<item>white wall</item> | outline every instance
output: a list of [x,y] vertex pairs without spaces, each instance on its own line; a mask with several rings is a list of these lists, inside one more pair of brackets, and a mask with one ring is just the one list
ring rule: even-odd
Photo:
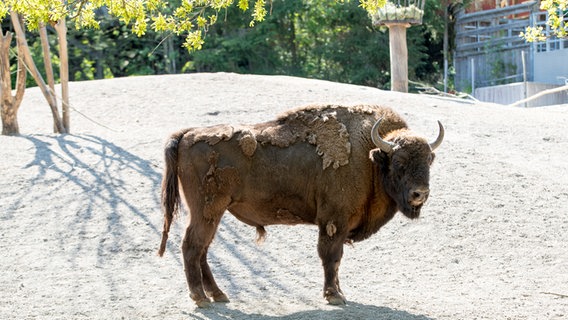
[[[525,87],[524,83],[514,83],[510,84],[479,88],[475,89],[474,96],[481,101],[503,104],[511,104],[523,99],[530,97],[542,91],[558,87],[557,85],[538,83],[528,82],[526,85],[526,95],[525,92]],[[563,91],[557,93],[545,95],[520,106],[533,107],[568,103],[568,91]]]
[[564,84],[564,79],[568,77],[568,49],[561,49],[563,50],[558,50],[542,52],[536,52],[534,59],[534,82],[543,83],[562,85]]

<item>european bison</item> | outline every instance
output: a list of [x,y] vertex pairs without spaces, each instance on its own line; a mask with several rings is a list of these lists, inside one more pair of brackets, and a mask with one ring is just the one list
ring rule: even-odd
[[424,138],[412,132],[402,118],[391,109],[378,106],[362,105],[349,107],[333,105],[313,105],[286,112],[274,121],[240,127],[225,125],[186,129],[172,134],[165,146],[165,169],[162,185],[162,203],[165,219],[159,255],[164,253],[171,223],[180,206],[181,192],[191,215],[182,243],[184,267],[191,298],[201,307],[209,305],[211,301],[228,302],[228,298],[217,286],[207,261],[207,252],[224,212],[228,211],[241,221],[256,228],[260,240],[265,236],[265,226],[276,224],[315,224],[319,227],[318,250],[324,269],[324,296],[330,304],[342,304],[346,301],[339,286],[338,272],[344,244],[363,240],[375,233],[399,211],[411,219],[417,218],[429,195],[429,169],[434,157],[433,151],[441,144],[445,130],[439,121],[439,134],[436,140],[430,143]]

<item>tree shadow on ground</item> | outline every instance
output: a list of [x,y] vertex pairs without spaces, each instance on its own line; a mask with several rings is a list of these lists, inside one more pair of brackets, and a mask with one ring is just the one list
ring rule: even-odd
[[348,302],[348,304],[342,307],[335,307],[330,310],[312,310],[300,311],[292,314],[279,316],[268,316],[260,314],[250,314],[242,312],[238,310],[227,308],[231,305],[215,304],[213,307],[205,309],[198,309],[193,313],[188,315],[189,319],[206,320],[237,319],[286,320],[330,319],[342,320],[345,319],[374,319],[405,320],[428,320],[433,319],[422,315],[415,315],[405,311],[390,308],[371,305],[367,305],[354,302]]
[[[118,259],[137,259],[156,251],[161,233],[161,226],[155,222],[159,212],[161,175],[158,164],[133,153],[129,149],[97,136],[87,135],[32,135],[20,137],[33,143],[33,158],[21,169],[34,171],[27,183],[28,188],[41,188],[42,193],[29,193],[21,192],[22,196],[17,201],[22,203],[31,202],[41,204],[37,213],[42,220],[54,224],[50,229],[57,246],[63,250],[71,267],[75,268],[86,258],[96,259],[96,268],[105,268]],[[21,204],[15,203],[12,207],[18,208]],[[157,239],[150,243],[147,238]]]
[[[47,192],[38,201],[50,201],[66,192],[75,194],[69,201],[77,204],[62,208],[58,214],[62,221],[67,221],[70,228],[79,230],[79,234],[88,234],[90,220],[105,219],[106,237],[102,239],[98,250],[99,258],[103,256],[106,249],[115,252],[129,249],[123,247],[127,242],[132,221],[138,225],[143,225],[156,235],[157,240],[161,234],[160,226],[155,225],[150,215],[159,213],[159,193],[161,182],[161,174],[157,164],[143,158],[112,142],[93,135],[36,135],[22,137],[32,142],[35,147],[34,159],[26,165],[23,169],[36,168],[37,174],[30,180],[30,185],[40,184],[49,185]],[[152,198],[143,202],[139,198]],[[72,220],[62,215],[74,216]]]

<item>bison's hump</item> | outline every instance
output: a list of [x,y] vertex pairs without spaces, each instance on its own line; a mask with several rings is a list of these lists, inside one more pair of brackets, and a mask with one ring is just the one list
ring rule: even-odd
[[194,128],[188,131],[185,136],[190,146],[198,142],[202,141],[206,142],[210,145],[214,145],[222,141],[231,139],[234,133],[234,129],[231,125],[222,124],[220,125],[210,126],[208,127]]
[[[351,151],[351,144],[349,140],[350,135],[347,123],[350,117],[344,117],[338,113],[346,111],[352,112],[346,109],[336,106],[317,106],[313,105],[290,111],[280,116],[274,125],[263,128],[261,132],[256,136],[260,143],[269,143],[276,146],[283,147],[287,147],[296,142],[306,142],[316,146],[316,151],[318,155],[322,157],[324,169],[331,166],[335,169],[348,164]],[[370,114],[372,111],[361,108],[358,112]]]
[[[360,148],[360,141],[369,141],[370,125],[380,117],[384,117],[385,126],[381,125],[381,134],[407,126],[405,122],[391,109],[373,105],[342,106],[338,105],[309,105],[290,110],[282,114],[274,121],[247,126],[234,127],[229,125],[219,125],[188,130],[186,137],[190,145],[200,141],[206,142],[211,146],[223,141],[231,140],[234,136],[245,156],[252,157],[256,151],[258,143],[263,144],[269,144],[283,148],[289,147],[296,143],[303,142],[314,145],[317,153],[322,159],[324,169],[331,167],[335,169],[348,164],[352,147]],[[352,141],[356,142],[356,146],[352,146]]]

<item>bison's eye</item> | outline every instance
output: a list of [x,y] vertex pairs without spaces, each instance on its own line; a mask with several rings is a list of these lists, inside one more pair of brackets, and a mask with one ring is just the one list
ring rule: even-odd
[[403,171],[404,169],[404,165],[401,161],[397,160],[393,160],[393,169],[396,171]]

